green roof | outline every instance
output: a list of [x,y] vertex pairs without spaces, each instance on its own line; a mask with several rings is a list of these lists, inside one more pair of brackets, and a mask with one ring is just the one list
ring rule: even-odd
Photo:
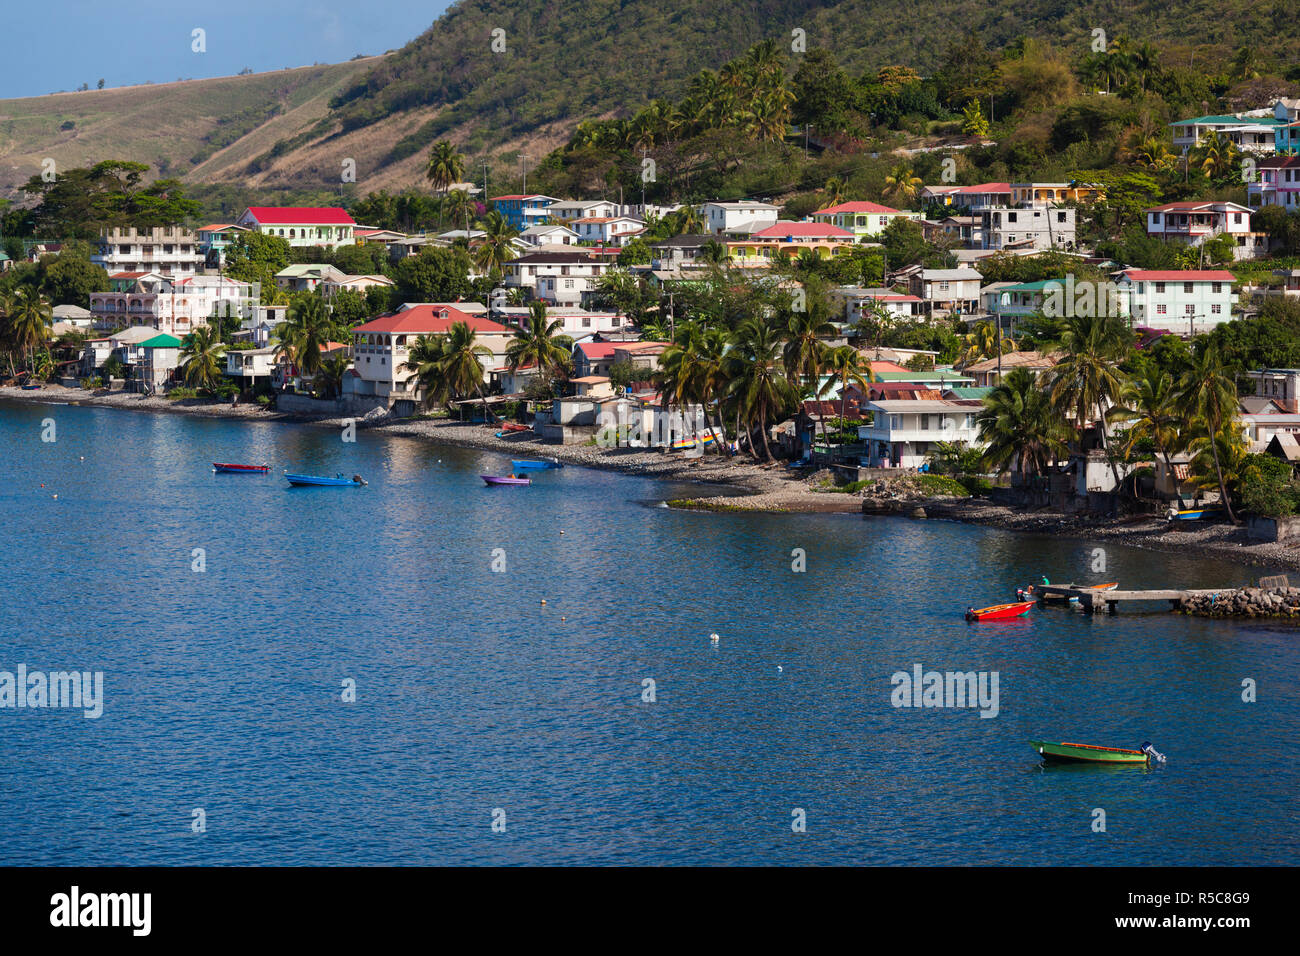
[[167,334],[160,334],[139,344],[139,348],[181,348],[183,343],[179,339]]
[[903,372],[894,372],[886,371],[874,372],[872,376],[877,382],[889,382],[893,381],[910,382],[946,382],[973,381],[973,379],[950,370],[937,370],[928,372],[915,371]]
[[1263,118],[1259,117],[1253,117],[1243,118],[1230,115],[1212,115],[1174,122],[1169,125],[1190,125],[1194,124],[1201,125],[1211,124],[1222,125],[1239,125],[1252,124],[1268,126],[1278,125],[1281,121],[1274,117]]
[[994,390],[992,387],[954,387],[949,390],[956,399],[982,399]]
[[1033,282],[1024,283],[1001,287],[995,292],[1042,292],[1048,284],[1052,283],[1063,290],[1065,286],[1065,280],[1061,279],[1050,279]]

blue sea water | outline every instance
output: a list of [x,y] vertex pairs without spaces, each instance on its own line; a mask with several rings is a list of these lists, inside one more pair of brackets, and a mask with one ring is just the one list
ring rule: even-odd
[[[0,404],[1,670],[102,670],[106,697],[100,719],[63,711],[0,708],[0,864],[1289,864],[1297,860],[1300,631],[1282,625],[1208,621],[1124,607],[1116,617],[1037,608],[1023,622],[967,625],[964,608],[1012,599],[1015,586],[1040,579],[1119,580],[1125,587],[1238,585],[1262,572],[1220,561],[1104,545],[1106,573],[1092,574],[1095,543],[946,523],[875,518],[681,513],[654,505],[690,488],[574,467],[536,474],[532,487],[487,489],[477,476],[509,467],[499,456],[363,432],[350,444],[330,430],[79,407]],[[974,709],[894,708],[891,675],[914,668],[999,672],[999,714],[986,720]],[[1026,742],[1031,736],[1134,748],[1148,739],[1170,759],[1162,768],[1043,767]],[[367,488],[289,489],[284,470],[365,475]],[[270,462],[271,476],[213,475],[211,461]],[[1245,679],[1257,682],[1258,701],[1242,702]],[[795,548],[806,552],[806,572],[791,570]],[[40,440],[49,418],[57,440]]]

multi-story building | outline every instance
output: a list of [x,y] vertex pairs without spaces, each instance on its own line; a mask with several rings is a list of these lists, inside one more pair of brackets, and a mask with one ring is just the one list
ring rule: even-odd
[[206,326],[214,315],[248,316],[257,305],[250,284],[218,276],[192,276],[173,282],[155,274],[118,274],[111,277],[117,292],[90,293],[90,308],[95,328],[101,330],[135,326],[145,326],[166,334],[183,337],[195,329]]
[[1277,136],[1276,131],[1280,123],[1278,117],[1241,114],[1228,114],[1196,117],[1171,123],[1173,146],[1185,153],[1195,147],[1211,132],[1233,143],[1238,149],[1262,155],[1274,153],[1276,146]]
[[585,296],[594,290],[596,280],[610,268],[609,262],[576,249],[572,252],[537,252],[518,257],[505,263],[503,283],[507,288],[522,288],[534,296],[557,305],[581,305]]
[[1281,206],[1288,211],[1293,211],[1300,206],[1300,157],[1293,155],[1278,155],[1259,160],[1255,167],[1253,180],[1247,182],[1247,200],[1251,207],[1258,208],[1269,205]]
[[1200,245],[1227,232],[1234,240],[1234,258],[1238,260],[1253,257],[1267,252],[1268,236],[1251,232],[1251,208],[1226,201],[1190,201],[1169,203],[1146,209],[1148,236],[1193,245]]
[[818,222],[779,221],[753,233],[746,239],[729,239],[725,241],[731,264],[740,268],[769,267],[774,258],[782,254],[797,257],[806,250],[824,258],[847,254],[855,244],[854,233],[836,226]]
[[238,219],[236,225],[258,232],[283,238],[293,247],[330,246],[343,246],[355,244],[356,223],[344,209],[337,207],[270,207],[258,206],[248,208]]
[[598,217],[612,217],[622,214],[625,210],[617,203],[606,200],[588,200],[553,201],[547,208],[548,217],[562,224],[569,224],[578,219]]
[[980,226],[983,248],[987,250],[1012,250],[1033,251],[1054,248],[1071,248],[1076,238],[1076,210],[1072,207],[1035,206],[989,207],[980,212]]
[[537,194],[515,194],[495,197],[491,199],[494,207],[514,229],[522,231],[540,223],[550,217],[549,207],[560,201],[556,198]]
[[733,234],[746,234],[756,232],[777,222],[779,207],[768,202],[746,201],[709,202],[702,205],[701,210],[704,214],[707,231],[714,235]]
[[491,370],[505,364],[507,347],[515,330],[477,314],[461,311],[456,304],[407,304],[397,311],[381,316],[354,329],[352,353],[356,375],[350,377],[349,387],[354,396],[384,398],[391,404],[399,400],[420,401],[420,391],[414,372],[406,367],[412,347],[420,336],[447,335],[455,323],[463,322],[476,333],[477,343],[488,348],[492,355],[483,357],[484,383],[489,380]]
[[1097,185],[1073,182],[1064,183],[1034,182],[1010,183],[1011,206],[1040,206],[1071,202],[1086,204],[1104,199],[1104,189]]
[[978,308],[982,276],[972,269],[922,269],[909,278],[910,293],[923,301],[926,313],[970,313]]
[[210,269],[224,269],[226,251],[239,234],[247,232],[246,228],[233,224],[218,224],[203,225],[196,231],[199,250],[203,257],[205,266]]
[[118,227],[102,230],[91,259],[94,264],[102,266],[110,275],[125,272],[152,272],[178,279],[196,275],[203,266],[204,260],[195,234],[179,226],[165,226],[148,228]]
[[1226,270],[1148,270],[1130,269],[1115,274],[1116,285],[1128,301],[1128,311],[1133,325],[1168,329],[1179,335],[1192,335],[1207,331],[1232,318],[1232,306],[1239,300],[1232,290],[1234,275]]
[[908,320],[925,315],[925,303],[919,296],[908,294],[899,294],[888,288],[846,287],[833,288],[828,296],[833,305],[842,310],[838,320],[851,325],[857,324],[866,313],[877,307],[885,309],[894,319]]
[[921,466],[939,442],[965,442],[969,447],[982,448],[974,418],[984,406],[977,400],[883,400],[864,402],[862,408],[873,413],[873,424],[858,426],[859,440],[866,445],[868,463],[873,467],[889,467],[912,468]]
[[813,213],[811,219],[815,222],[832,225],[848,232],[859,239],[877,236],[884,232],[891,222],[899,218],[915,218],[917,214],[902,211],[870,201],[849,201],[830,206]]
[[930,203],[938,203],[957,209],[965,209],[973,212],[992,206],[1006,206],[1011,204],[1011,187],[1009,183],[1001,182],[991,182],[967,186],[925,186],[919,195],[923,201]]
[[569,225],[576,233],[580,241],[621,246],[626,245],[631,239],[645,231],[645,222],[630,216],[590,216],[570,220]]

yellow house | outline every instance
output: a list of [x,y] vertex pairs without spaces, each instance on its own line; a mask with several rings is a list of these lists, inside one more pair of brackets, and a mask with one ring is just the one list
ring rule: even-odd
[[1104,191],[1102,187],[1088,183],[1071,182],[1067,183],[1010,183],[1011,206],[1027,206],[1060,203],[1072,201],[1083,205],[1104,199]]

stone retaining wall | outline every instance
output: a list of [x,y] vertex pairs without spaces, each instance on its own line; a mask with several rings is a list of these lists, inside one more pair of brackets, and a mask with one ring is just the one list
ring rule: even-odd
[[1300,588],[1294,587],[1268,588],[1229,589],[1212,594],[1187,597],[1180,601],[1179,610],[1187,614],[1216,618],[1245,617],[1249,618],[1266,617],[1300,619]]

